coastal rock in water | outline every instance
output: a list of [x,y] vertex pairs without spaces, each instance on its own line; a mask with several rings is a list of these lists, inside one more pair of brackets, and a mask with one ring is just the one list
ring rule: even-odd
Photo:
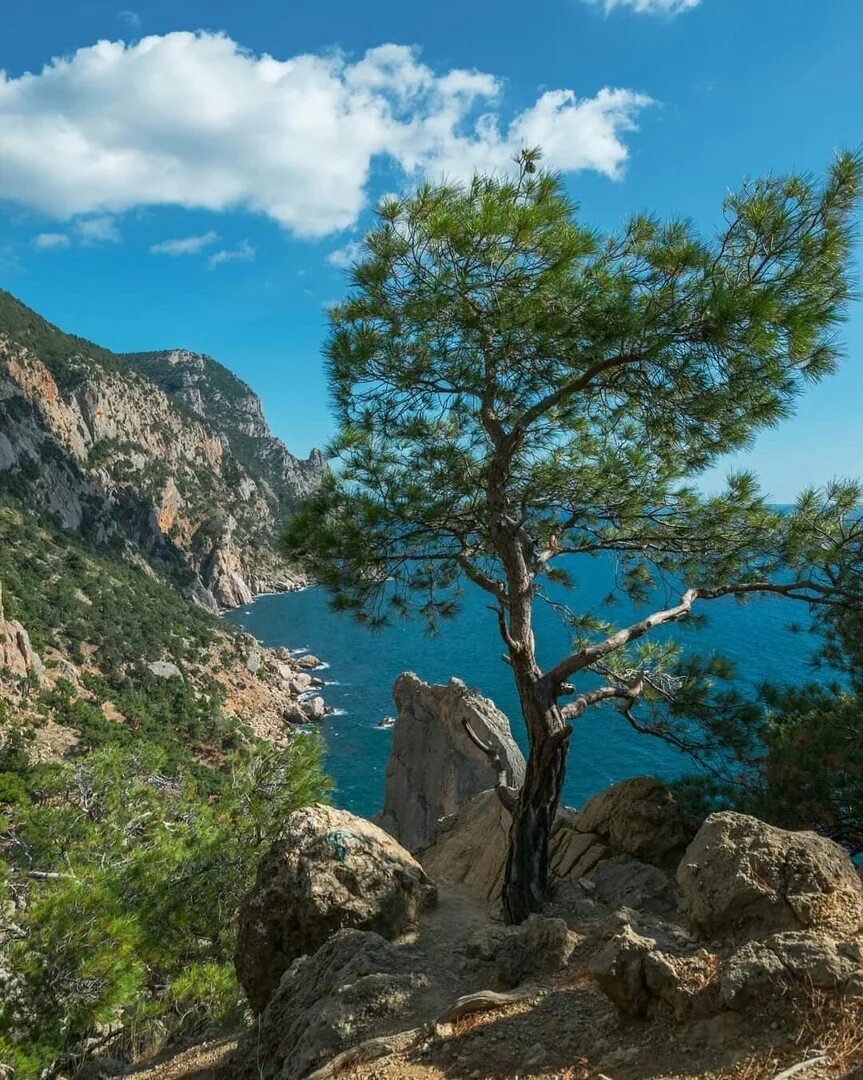
[[24,677],[32,674],[41,684],[44,676],[44,668],[41,660],[31,645],[29,635],[20,622],[5,618],[2,591],[2,584],[0,584],[0,671],[14,677]]
[[301,703],[301,707],[304,714],[309,721],[318,722],[322,721],[326,714],[326,706],[323,698],[319,696],[315,696]]
[[322,665],[322,661],[317,657],[312,654],[304,654],[296,659],[295,663],[299,667],[309,670],[313,670],[318,668]]
[[313,955],[296,960],[283,977],[252,1032],[242,1040],[230,1065],[230,1076],[240,1080],[296,1080],[320,1068],[344,1050],[399,1024],[413,997],[425,987],[426,978],[411,971],[409,959],[376,933],[345,929],[339,931]]
[[296,811],[288,820],[284,838],[273,845],[259,862],[256,883],[241,908],[235,959],[236,973],[255,1011],[261,1011],[292,961],[321,947],[337,930],[348,927],[374,931],[390,939],[414,924],[422,907],[436,903],[436,888],[413,857],[378,827],[345,811],[325,806],[314,806]]
[[682,907],[696,931],[706,935],[719,935],[743,929],[751,937],[762,937],[774,931],[808,928],[854,934],[863,922],[863,884],[847,854],[837,844],[814,833],[786,831],[743,814],[724,812],[709,816],[686,851],[676,874]]
[[428,844],[439,820],[458,811],[475,796],[496,784],[499,773],[490,759],[469,736],[464,725],[469,725],[475,736],[498,753],[509,786],[520,787],[524,776],[524,759],[511,734],[509,722],[490,700],[468,689],[464,683],[454,678],[446,685],[428,685],[411,673],[404,673],[394,683],[393,695],[398,712],[387,770],[385,800],[379,824],[411,851]]

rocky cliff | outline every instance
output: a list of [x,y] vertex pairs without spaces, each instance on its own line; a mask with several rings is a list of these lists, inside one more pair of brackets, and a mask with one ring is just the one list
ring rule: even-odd
[[142,555],[152,567],[186,585],[204,605],[233,606],[247,602],[255,592],[289,588],[302,580],[277,553],[277,537],[283,515],[320,483],[325,465],[317,450],[305,462],[294,457],[269,431],[258,399],[247,386],[210,358],[182,351],[119,356],[52,326],[9,294],[0,292],[0,490],[18,496],[33,508],[53,515],[64,527],[78,529],[100,542],[114,542]]

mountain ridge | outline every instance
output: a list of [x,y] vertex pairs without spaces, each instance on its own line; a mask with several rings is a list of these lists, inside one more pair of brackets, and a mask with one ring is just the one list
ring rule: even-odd
[[205,607],[230,607],[248,602],[256,592],[294,588],[305,579],[280,556],[278,537],[282,519],[320,484],[326,467],[319,451],[299,460],[269,430],[259,398],[243,381],[213,359],[184,349],[119,355],[58,328],[6,292],[0,291],[0,488],[23,497],[33,508],[53,515],[64,527],[82,530],[100,542],[117,541],[191,592]]

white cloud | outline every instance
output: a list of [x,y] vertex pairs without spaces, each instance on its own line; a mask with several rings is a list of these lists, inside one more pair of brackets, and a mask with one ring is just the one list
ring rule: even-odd
[[699,5],[700,0],[584,0],[584,2],[595,5],[602,4],[606,14],[618,8],[629,8],[637,13],[673,16],[693,9]]
[[331,252],[327,256],[327,261],[332,265],[341,269],[348,269],[358,260],[362,252],[362,243],[359,241],[351,241],[342,247]]
[[117,12],[117,18],[131,28],[135,29],[140,28],[142,21],[140,14],[136,11],[125,9]]
[[112,217],[108,215],[103,215],[79,220],[74,223],[75,231],[81,243],[88,246],[104,243],[115,243],[120,241],[120,233]]
[[[623,138],[650,99],[630,90],[601,90],[595,97],[579,99],[569,90],[550,91],[514,119],[502,116],[498,102],[502,84],[492,74],[456,69],[440,73],[421,62],[415,49],[383,44],[352,63],[341,54],[302,54],[285,60],[253,55],[222,34],[179,32],[144,38],[133,44],[103,41],[46,65],[39,73],[10,78],[0,71],[0,196],[61,219],[79,214],[116,214],[137,206],[175,205],[220,211],[236,207],[266,214],[297,235],[320,236],[352,226],[364,206],[373,162],[381,158],[412,175],[465,177],[474,167],[506,169],[526,138],[544,138],[548,165],[568,170],[591,169],[615,178],[628,156]],[[62,168],[45,168],[45,162],[62,162]]]
[[207,260],[207,264],[208,268],[213,268],[224,263],[234,261],[250,261],[255,258],[256,248],[244,239],[235,249],[222,249],[213,253]]
[[33,245],[40,250],[47,250],[65,248],[70,245],[70,239],[65,233],[55,232],[45,232],[37,235],[33,241]]
[[151,245],[149,249],[151,254],[161,254],[173,256],[178,256],[198,254],[206,247],[218,240],[218,233],[211,230],[204,234],[167,240]]

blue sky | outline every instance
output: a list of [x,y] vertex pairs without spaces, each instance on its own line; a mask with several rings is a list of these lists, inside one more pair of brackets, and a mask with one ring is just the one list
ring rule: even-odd
[[[339,254],[361,235],[377,195],[403,187],[419,175],[498,166],[521,141],[542,141],[590,223],[613,230],[638,209],[691,216],[708,231],[718,227],[721,199],[747,174],[824,167],[836,148],[863,146],[863,2],[856,0],[614,0],[546,0],[429,0],[425,5],[368,1],[220,0],[3,0],[0,9],[0,266],[0,284],[61,326],[119,351],[179,346],[211,353],[259,391],[272,426],[296,452],[305,453],[332,433],[320,356],[326,305],[345,289]],[[757,470],[772,497],[787,502],[802,485],[863,471],[863,305],[857,302],[844,333],[849,355],[840,374],[807,394],[792,422],[763,435],[743,463]]]

